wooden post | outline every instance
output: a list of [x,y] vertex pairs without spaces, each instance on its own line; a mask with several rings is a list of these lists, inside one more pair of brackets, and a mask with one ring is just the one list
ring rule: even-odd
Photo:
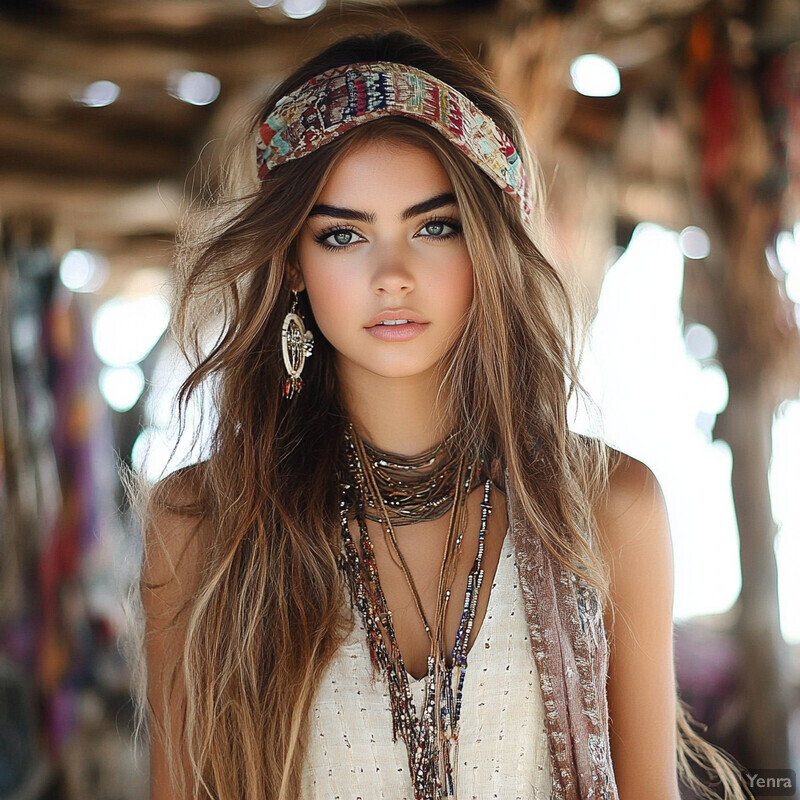
[[738,755],[747,768],[789,768],[788,715],[790,696],[788,681],[788,649],[781,635],[777,587],[777,566],[774,549],[775,531],[767,479],[772,447],[771,434],[774,413],[781,400],[797,392],[800,369],[800,338],[787,300],[767,264],[765,250],[780,227],[783,192],[779,177],[784,166],[769,129],[757,79],[756,58],[721,36],[717,60],[708,73],[704,89],[704,181],[712,213],[712,239],[716,252],[709,260],[704,278],[703,302],[697,304],[718,335],[720,360],[729,380],[729,403],[716,425],[715,435],[729,443],[733,457],[732,488],[739,532],[742,582],[735,633],[739,651],[740,685],[744,707],[746,752]]

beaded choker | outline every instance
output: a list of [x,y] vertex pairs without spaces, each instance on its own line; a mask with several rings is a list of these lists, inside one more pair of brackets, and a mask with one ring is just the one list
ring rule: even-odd
[[[361,439],[366,464],[370,469],[391,524],[396,527],[438,519],[451,509],[456,491],[456,482],[459,465],[459,456],[452,448],[453,434],[442,442],[423,453],[411,458],[383,451]],[[373,497],[369,495],[365,508],[365,516],[372,521],[382,521],[382,517]]]
[[[406,742],[415,800],[441,800],[455,797],[459,724],[462,692],[467,664],[467,650],[484,573],[482,564],[490,504],[491,480],[485,479],[477,553],[468,578],[462,614],[448,666],[443,643],[446,612],[462,540],[467,497],[481,469],[481,459],[468,464],[462,457],[457,463],[454,494],[450,503],[451,516],[439,578],[436,613],[432,626],[427,620],[417,591],[399,547],[385,502],[381,496],[364,444],[350,425],[346,435],[348,474],[341,482],[340,522],[344,549],[342,564],[366,630],[373,668],[385,674],[389,689],[394,741],[399,736]],[[423,709],[418,715],[401,653],[397,644],[392,619],[380,583],[375,555],[366,525],[366,509],[370,506],[379,510],[383,527],[396,558],[404,573],[431,645],[428,658]],[[360,541],[360,555],[350,534],[349,517],[354,515],[358,526]],[[430,456],[427,452],[418,458],[427,462]]]

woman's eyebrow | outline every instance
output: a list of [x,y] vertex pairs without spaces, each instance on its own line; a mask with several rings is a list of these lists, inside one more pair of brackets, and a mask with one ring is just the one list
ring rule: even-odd
[[[313,205],[308,217],[325,216],[360,221],[372,225],[376,219],[375,214],[348,208],[324,204]],[[400,216],[401,221],[405,221],[419,215],[447,205],[456,204],[455,194],[449,192],[440,194],[411,206],[403,211]]]
[[411,218],[419,215],[447,205],[457,204],[454,193],[443,193],[421,202],[413,205],[402,212],[401,217],[401,221],[406,221]]

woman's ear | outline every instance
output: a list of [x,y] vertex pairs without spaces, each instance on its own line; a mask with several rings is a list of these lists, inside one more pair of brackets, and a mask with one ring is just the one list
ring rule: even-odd
[[305,288],[305,284],[299,264],[292,264],[287,267],[286,283],[289,290],[299,292],[303,291]]

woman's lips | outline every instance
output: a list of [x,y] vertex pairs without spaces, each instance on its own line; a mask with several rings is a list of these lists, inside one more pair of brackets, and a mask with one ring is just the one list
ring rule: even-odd
[[396,342],[407,341],[414,338],[423,332],[429,323],[406,322],[401,324],[377,324],[366,328],[367,332],[374,337],[383,341]]

